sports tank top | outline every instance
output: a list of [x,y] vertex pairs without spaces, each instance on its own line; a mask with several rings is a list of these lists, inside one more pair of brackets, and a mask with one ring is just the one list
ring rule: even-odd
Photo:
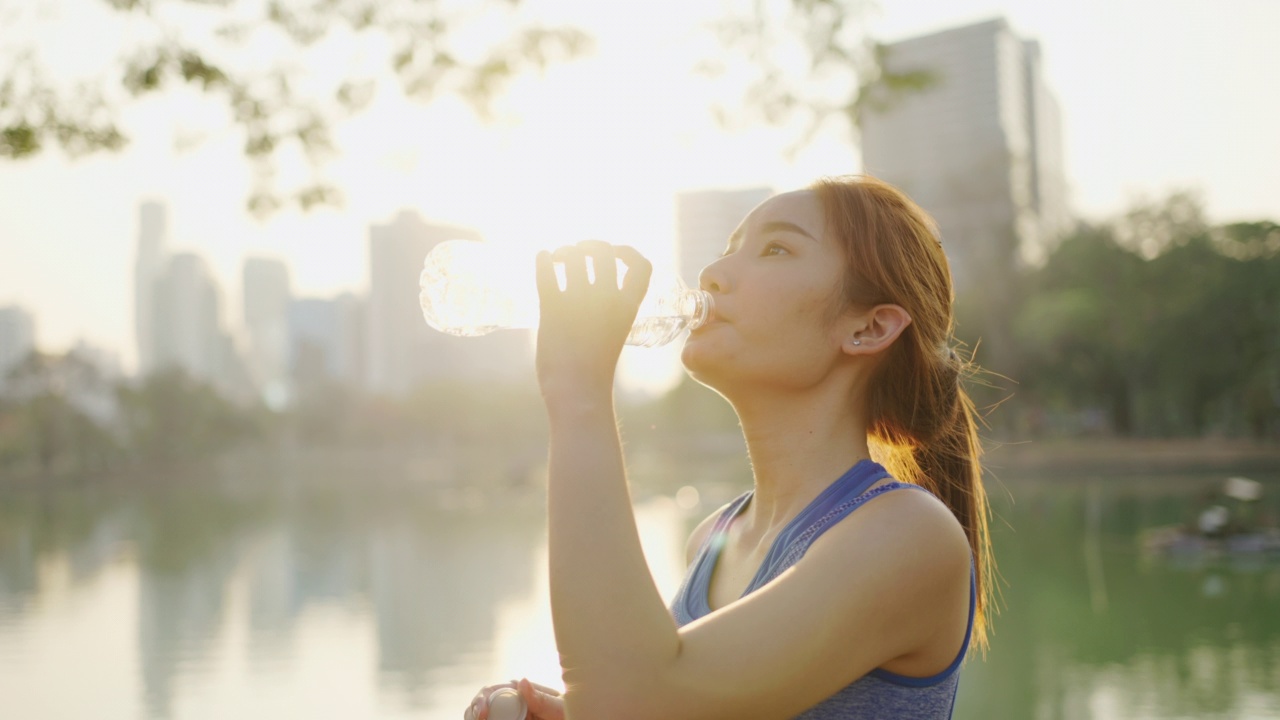
[[[931,677],[908,677],[876,668],[796,717],[805,720],[865,719],[872,720],[907,718],[922,720],[942,720],[951,718],[959,677],[958,671],[969,645],[972,632],[976,599],[976,581],[971,557],[969,616],[965,637],[956,657],[946,669]],[[869,500],[886,492],[909,488],[928,493],[921,487],[895,481],[867,491],[871,485],[890,476],[883,466],[870,460],[862,460],[830,485],[780,532],[743,596],[764,586],[802,558],[809,547],[821,534]],[[709,581],[724,543],[728,526],[754,495],[749,491],[734,500],[719,517],[691,563],[670,608],[678,626],[683,626],[711,612],[708,599]]]

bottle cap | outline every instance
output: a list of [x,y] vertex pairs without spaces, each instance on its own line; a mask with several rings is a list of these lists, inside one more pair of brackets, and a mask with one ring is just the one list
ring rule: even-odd
[[525,720],[527,715],[527,709],[523,699],[516,690],[509,688],[501,688],[491,693],[488,699],[489,712],[488,716],[489,720]]

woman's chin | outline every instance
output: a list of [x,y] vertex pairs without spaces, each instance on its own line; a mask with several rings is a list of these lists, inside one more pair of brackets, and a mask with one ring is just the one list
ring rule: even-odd
[[700,342],[698,338],[688,338],[681,352],[681,363],[692,378],[702,384],[714,388],[716,379],[724,368],[722,362],[716,358],[708,344]]

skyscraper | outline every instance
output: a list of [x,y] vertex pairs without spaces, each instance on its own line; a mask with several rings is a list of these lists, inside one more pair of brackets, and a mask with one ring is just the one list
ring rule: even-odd
[[774,194],[772,188],[759,187],[739,190],[707,190],[678,193],[676,197],[678,252],[680,277],[688,287],[698,288],[698,276],[703,268],[722,254],[730,236],[745,216],[759,204]]
[[898,73],[925,71],[933,77],[928,88],[890,99],[887,108],[869,107],[862,117],[861,136],[863,162],[866,172],[900,187],[936,218],[958,292],[1008,281],[1021,263],[1039,261],[1070,224],[1062,157],[1059,108],[1042,78],[1040,45],[1017,37],[1004,19],[997,19],[890,44],[884,62],[886,69]]
[[134,279],[134,314],[138,372],[143,376],[156,368],[156,353],[152,312],[155,305],[153,298],[155,282],[164,265],[167,228],[166,207],[157,202],[143,202],[139,208],[139,227]]
[[442,371],[440,344],[445,336],[433,331],[426,325],[418,302],[419,278],[426,254],[438,243],[450,239],[481,239],[475,230],[428,223],[414,211],[402,211],[388,225],[371,225],[369,233],[370,272],[367,314],[367,340],[366,367],[368,390],[389,395],[403,394],[424,379]]
[[349,292],[330,299],[301,298],[291,301],[288,310],[288,364],[293,382],[298,385],[312,385],[324,381],[337,382],[350,387],[359,387],[364,383],[363,342],[365,336],[364,301]]
[[153,369],[177,366],[194,377],[213,383],[220,379],[226,363],[227,343],[221,328],[220,294],[213,277],[204,259],[194,253],[178,253],[169,257],[155,283],[153,295]]
[[243,305],[244,321],[249,343],[247,355],[247,366],[254,385],[262,397],[272,406],[280,407],[288,396],[289,366],[289,308],[291,300],[291,283],[288,267],[282,260],[267,258],[247,258],[243,265]]
[[0,307],[0,391],[4,390],[8,373],[28,356],[36,347],[35,326],[34,319],[28,311],[18,306]]

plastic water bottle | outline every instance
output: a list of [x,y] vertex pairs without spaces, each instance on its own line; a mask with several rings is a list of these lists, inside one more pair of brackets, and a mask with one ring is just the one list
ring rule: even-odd
[[[449,240],[436,245],[426,257],[420,279],[420,303],[426,322],[434,329],[456,336],[479,336],[501,329],[537,327],[539,306],[533,255],[486,243],[464,240]],[[655,292],[655,283],[651,282],[650,291],[642,303],[626,344],[651,347],[668,343],[685,330],[697,328],[710,317],[712,305],[711,297],[706,291],[684,288],[676,278],[667,292]],[[619,282],[627,269],[619,260]]]
[[489,695],[488,699],[489,713],[489,720],[526,720],[527,714],[527,709],[524,701],[517,691],[510,688],[500,688]]

